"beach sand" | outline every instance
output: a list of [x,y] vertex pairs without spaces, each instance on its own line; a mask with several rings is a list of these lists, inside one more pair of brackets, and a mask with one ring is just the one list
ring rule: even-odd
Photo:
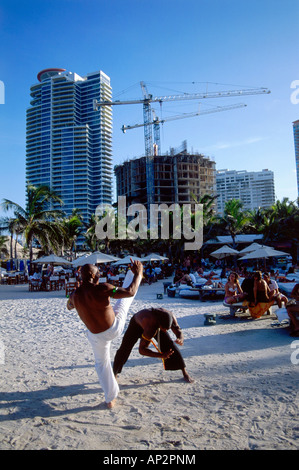
[[[228,312],[221,302],[205,302],[164,296],[158,300],[156,293],[163,293],[163,280],[140,288],[131,308],[131,314],[147,306],[162,306],[174,312],[184,333],[185,342],[181,350],[189,373],[196,380],[192,385],[183,381],[181,371],[164,371],[161,360],[139,356],[137,344],[119,377],[120,392],[115,409],[107,409],[102,391],[98,383],[91,349],[85,335],[84,327],[75,311],[67,311],[65,292],[28,292],[28,285],[0,286],[0,363],[0,450],[7,450],[92,450],[167,450],[171,451],[277,449],[297,450],[299,433],[298,402],[299,341],[296,349],[288,328],[271,328],[273,318],[265,317],[259,320],[224,320],[219,317]],[[205,313],[216,313],[216,325],[205,326]],[[119,344],[120,340],[113,343],[112,360]]]

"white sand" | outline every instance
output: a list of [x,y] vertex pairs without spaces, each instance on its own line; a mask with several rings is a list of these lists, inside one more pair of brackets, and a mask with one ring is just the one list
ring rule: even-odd
[[[169,450],[238,449],[298,449],[298,378],[299,364],[292,363],[291,354],[295,352],[290,345],[296,340],[290,336],[288,328],[271,328],[272,317],[259,320],[222,320],[219,315],[228,313],[222,303],[164,297],[158,301],[155,294],[163,292],[163,280],[150,286],[142,286],[132,306],[132,314],[146,306],[162,306],[174,311],[184,332],[185,342],[181,349],[189,373],[196,381],[192,385],[184,382],[180,371],[164,371],[160,360],[139,356],[137,345],[119,377],[120,393],[115,409],[108,410],[105,405],[102,391],[98,383],[91,350],[84,332],[84,328],[75,311],[69,312],[66,308],[66,299],[63,291],[50,293],[28,292],[28,286],[0,286],[0,346],[4,344],[5,352],[0,365],[0,449],[18,450],[41,449]],[[212,326],[204,326],[204,313],[217,313],[217,324]],[[119,343],[114,344],[113,357]]]

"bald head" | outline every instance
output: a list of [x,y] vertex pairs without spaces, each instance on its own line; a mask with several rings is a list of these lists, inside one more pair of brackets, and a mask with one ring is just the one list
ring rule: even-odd
[[84,282],[88,282],[93,281],[94,277],[99,277],[99,272],[98,268],[94,265],[90,264],[86,264],[82,267],[81,271],[82,281]]

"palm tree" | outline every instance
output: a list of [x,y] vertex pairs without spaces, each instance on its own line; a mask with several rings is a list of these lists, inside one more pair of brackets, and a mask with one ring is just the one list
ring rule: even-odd
[[97,251],[99,246],[99,241],[97,237],[95,232],[97,223],[98,223],[98,217],[94,214],[91,215],[88,225],[84,224],[86,229],[86,231],[84,234],[85,239],[88,246],[92,251]]
[[83,223],[82,216],[77,208],[72,210],[71,215],[66,218],[64,218],[60,221],[61,225],[61,228],[63,232],[63,243],[65,247],[71,251],[74,251],[76,257],[76,242],[77,238],[81,232],[81,227],[82,229]]
[[3,255],[8,256],[8,250],[6,245],[7,241],[7,237],[2,235],[0,235],[0,254],[5,254]]
[[270,228],[267,234],[267,239],[274,241],[287,241],[291,243],[291,247],[293,259],[297,260],[298,256],[299,240],[299,209],[296,203],[291,201],[287,198],[283,198],[282,201],[277,201],[268,212],[271,221]]
[[249,218],[247,213],[243,211],[243,205],[242,201],[235,199],[231,199],[225,203],[224,215],[220,220],[225,226],[226,230],[231,234],[233,245],[234,250],[236,247],[236,235],[244,230],[244,229],[249,223]]
[[52,191],[46,186],[40,186],[36,187],[29,184],[27,187],[27,204],[25,208],[10,200],[4,199],[1,205],[4,211],[13,210],[15,219],[18,219],[19,230],[22,230],[26,244],[29,249],[30,262],[32,261],[33,253],[32,247],[34,239],[39,242],[43,250],[47,251],[51,250],[56,251],[63,240],[63,232],[60,224],[55,221],[62,215],[61,211],[54,209],[48,209],[54,203],[62,205],[62,201],[57,194]]

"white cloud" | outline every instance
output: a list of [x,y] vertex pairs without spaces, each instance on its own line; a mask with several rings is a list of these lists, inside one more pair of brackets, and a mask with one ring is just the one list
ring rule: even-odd
[[249,145],[250,145],[261,141],[265,139],[261,137],[251,137],[253,138],[249,138],[242,141],[224,142],[219,142],[205,148],[204,151],[207,152],[221,150]]

